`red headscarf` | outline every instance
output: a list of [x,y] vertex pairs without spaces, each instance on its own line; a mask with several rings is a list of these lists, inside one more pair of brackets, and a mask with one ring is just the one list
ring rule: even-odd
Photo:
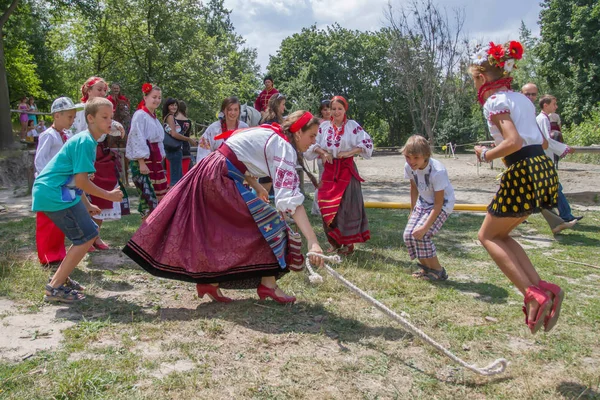
[[334,96],[331,100],[331,102],[337,101],[341,103],[344,107],[345,111],[347,111],[349,106],[347,100],[342,96],[337,95],[339,96]]

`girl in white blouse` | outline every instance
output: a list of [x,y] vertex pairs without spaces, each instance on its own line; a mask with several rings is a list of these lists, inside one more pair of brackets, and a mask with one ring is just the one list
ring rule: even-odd
[[[301,192],[296,166],[301,153],[314,143],[319,121],[308,112],[299,111],[290,115],[282,127],[278,125],[256,127],[231,133],[226,142],[183,177],[179,184],[172,188],[164,199],[128,243],[123,251],[152,275],[197,283],[198,296],[209,295],[214,301],[231,302],[231,298],[223,296],[219,288],[256,288],[260,299],[270,297],[280,303],[293,303],[297,298],[285,294],[275,282],[291,268],[301,267],[302,260],[295,259],[294,246],[298,246],[297,240],[280,216],[280,212],[289,212],[307,241],[309,252],[322,253],[303,206],[304,196]],[[246,176],[272,177],[275,191],[275,208],[268,205],[265,191],[259,197],[243,186],[243,181]],[[310,256],[310,262],[322,266],[321,258]]]
[[480,241],[502,271],[524,295],[523,310],[526,316],[526,322],[531,332],[536,333],[542,326],[549,332],[557,322],[564,294],[560,287],[542,280],[521,245],[508,234],[532,214],[556,206],[558,191],[558,179],[551,160],[543,153],[548,144],[537,125],[534,105],[522,94],[511,90],[512,79],[509,75],[518,60],[522,58],[523,48],[519,42],[513,41],[503,45],[491,43],[475,52],[470,68],[483,112],[497,146],[489,149],[483,146],[474,146],[479,160],[486,162],[501,158],[507,166],[501,177],[500,187],[490,204],[478,236]]
[[336,251],[341,254],[351,254],[354,250],[354,243],[367,241],[370,237],[370,233],[362,196],[361,185],[362,179],[358,173],[353,157],[358,154],[366,159],[370,159],[373,149],[373,143],[371,138],[356,121],[347,119],[348,102],[341,96],[334,96],[330,103],[332,118],[321,123],[318,136],[317,142],[306,154],[307,159],[314,159],[319,156],[323,160],[324,170],[318,192],[318,204],[323,220],[323,224],[330,246],[329,251]]
[[222,139],[216,139],[214,138],[229,131],[240,129],[248,128],[247,124],[239,120],[240,114],[240,103],[238,98],[234,96],[225,99],[222,103],[220,111],[219,120],[209,125],[198,142],[197,159],[197,163],[214,151],[225,141]]
[[138,210],[144,220],[156,207],[167,191],[168,187],[166,173],[162,165],[162,160],[165,156],[164,143],[164,128],[156,116],[156,110],[160,105],[162,98],[161,89],[146,82],[142,87],[143,98],[132,118],[130,131],[127,139],[126,150],[126,156],[130,161],[130,166],[132,173],[132,179],[140,196]]

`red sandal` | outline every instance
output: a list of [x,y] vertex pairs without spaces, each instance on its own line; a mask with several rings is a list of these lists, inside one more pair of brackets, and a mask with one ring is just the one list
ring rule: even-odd
[[[525,292],[523,311],[525,313],[526,317],[525,321],[529,328],[532,334],[535,334],[543,325],[550,311],[551,305],[551,300],[549,296],[539,288],[536,286],[529,286]],[[537,302],[539,306],[534,320],[530,320],[527,309],[527,305],[533,301]]]
[[545,320],[544,325],[545,332],[550,332],[556,324],[560,313],[562,302],[564,298],[564,291],[557,285],[541,280],[540,279],[538,286],[542,290],[551,292],[554,296],[552,303],[552,307],[550,312]]

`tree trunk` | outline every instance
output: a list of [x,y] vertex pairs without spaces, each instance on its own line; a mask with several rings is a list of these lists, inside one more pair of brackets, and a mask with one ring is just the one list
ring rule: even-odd
[[10,106],[10,100],[8,86],[4,50],[3,36],[2,32],[4,25],[12,13],[16,8],[20,0],[13,0],[9,7],[4,12],[0,18],[0,149],[8,148],[12,146],[14,138],[12,128]]

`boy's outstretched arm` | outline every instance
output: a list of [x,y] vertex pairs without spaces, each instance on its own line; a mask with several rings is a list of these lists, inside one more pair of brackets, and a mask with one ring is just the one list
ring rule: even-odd
[[117,202],[122,202],[123,194],[119,188],[117,188],[111,191],[107,191],[98,187],[88,179],[88,173],[79,173],[74,176],[75,185],[86,193],[98,197],[103,198],[110,201]]

